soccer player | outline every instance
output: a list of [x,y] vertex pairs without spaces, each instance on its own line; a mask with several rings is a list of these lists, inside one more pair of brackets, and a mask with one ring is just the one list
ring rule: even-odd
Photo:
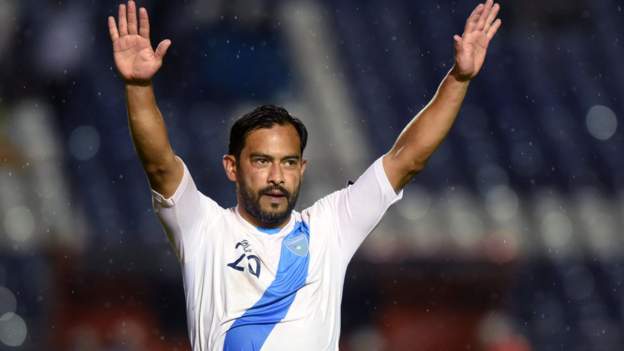
[[116,66],[125,84],[130,129],[134,144],[151,186],[154,206],[176,253],[182,268],[190,342],[194,350],[337,350],[339,342],[341,297],[347,265],[361,243],[376,226],[387,209],[402,197],[402,189],[425,165],[428,159],[447,134],[457,115],[470,82],[482,68],[488,45],[502,23],[497,17],[499,5],[489,0],[479,4],[467,19],[463,34],[454,36],[455,64],[443,80],[431,102],[406,126],[390,150],[375,161],[352,185],[331,193],[300,212],[293,211],[306,166],[303,154],[307,139],[306,127],[283,108],[270,105],[261,106],[238,119],[231,129],[229,149],[222,161],[227,178],[236,184],[237,207],[223,208],[199,191],[187,167],[170,146],[164,122],[156,103],[151,80],[160,67],[171,41],[163,39],[154,51],[150,45],[148,12],[131,1],[119,6],[118,21],[109,16],[108,22]]

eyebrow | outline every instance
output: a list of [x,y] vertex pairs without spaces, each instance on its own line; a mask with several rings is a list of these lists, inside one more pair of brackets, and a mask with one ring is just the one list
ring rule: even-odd
[[[250,156],[250,158],[259,157],[263,157],[272,160],[274,160],[274,157],[267,154],[259,153],[251,153]],[[297,155],[289,155],[282,157],[281,161],[282,160],[291,159],[295,159],[300,160],[301,158],[301,156]]]

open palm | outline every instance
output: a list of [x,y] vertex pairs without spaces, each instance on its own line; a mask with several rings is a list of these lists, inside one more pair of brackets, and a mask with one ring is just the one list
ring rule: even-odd
[[480,4],[476,7],[468,18],[462,36],[454,35],[455,47],[455,63],[454,72],[460,80],[469,80],[475,77],[479,72],[484,62],[489,44],[501,25],[501,20],[496,18],[500,8],[499,4],[494,4],[493,0],[487,0],[485,4]]
[[123,4],[119,5],[118,25],[112,15],[108,19],[109,31],[111,38],[113,47],[114,59],[116,66],[123,79],[128,83],[137,83],[139,84],[148,83],[162,65],[163,58],[171,43],[170,39],[161,41],[155,51],[152,48],[149,37],[149,22],[147,10],[144,8],[140,8],[138,21],[137,16],[136,5],[134,1],[129,1],[127,7]]

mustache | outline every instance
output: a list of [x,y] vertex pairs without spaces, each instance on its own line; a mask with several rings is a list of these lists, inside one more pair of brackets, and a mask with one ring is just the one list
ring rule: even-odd
[[288,197],[286,198],[290,198],[290,192],[286,189],[283,187],[279,185],[273,185],[275,186],[270,186],[260,190],[258,194],[265,195],[272,195],[276,193],[280,193],[278,194]]

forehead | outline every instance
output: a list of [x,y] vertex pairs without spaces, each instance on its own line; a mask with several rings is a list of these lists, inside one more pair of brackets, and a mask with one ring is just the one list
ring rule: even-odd
[[248,134],[245,140],[245,145],[241,153],[247,155],[254,153],[261,153],[278,157],[290,155],[300,155],[300,139],[295,127],[290,124],[281,125],[276,124],[269,128],[262,128],[254,130]]

